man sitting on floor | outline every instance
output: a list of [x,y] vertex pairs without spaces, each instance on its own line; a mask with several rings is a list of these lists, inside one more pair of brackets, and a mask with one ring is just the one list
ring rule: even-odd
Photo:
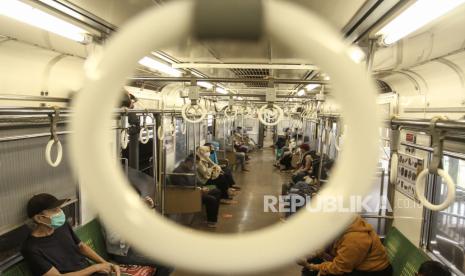
[[371,225],[358,215],[357,215],[353,222],[347,228],[332,244],[326,253],[321,252],[318,256],[313,256],[307,260],[302,260],[299,264],[303,266],[302,276],[331,275],[360,276],[392,276],[392,268],[385,248]]
[[[38,276],[57,276],[61,275],[80,276],[97,275],[101,274],[106,275],[114,272],[117,276],[121,275],[119,267],[106,261],[95,252],[92,248],[80,241],[73,231],[71,227],[66,221],[66,216],[60,207],[69,200],[67,199],[60,200],[49,194],[44,193],[33,196],[27,204],[27,215],[34,221],[35,226],[30,235],[23,245],[21,252],[23,256],[28,264],[33,275]],[[97,264],[91,265],[87,259],[94,261]]]

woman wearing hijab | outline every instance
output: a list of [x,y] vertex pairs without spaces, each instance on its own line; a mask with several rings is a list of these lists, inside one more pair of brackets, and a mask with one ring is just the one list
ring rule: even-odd
[[210,147],[206,146],[201,146],[197,148],[197,163],[198,181],[203,184],[208,186],[212,185],[216,187],[221,191],[221,195],[222,203],[230,203],[231,198],[229,192],[230,184],[224,174],[220,166],[214,163],[210,158]]

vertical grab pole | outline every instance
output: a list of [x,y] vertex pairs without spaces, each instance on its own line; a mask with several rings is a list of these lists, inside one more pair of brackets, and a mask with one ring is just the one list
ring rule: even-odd
[[[381,200],[380,204],[382,204],[383,197],[384,193],[384,185],[385,171],[383,168],[381,171],[380,195],[379,198]],[[381,228],[381,218],[378,218],[377,228],[379,232]],[[381,217],[383,214],[383,208],[379,208],[378,215],[379,216]],[[383,234],[385,234],[384,232]]]
[[307,121],[306,123],[305,119],[302,119],[302,144],[305,143],[305,136],[307,129]]
[[186,131],[184,135],[185,135],[186,155],[187,157],[190,153],[190,144],[189,137],[190,125],[187,121],[183,121],[183,124]]
[[226,137],[227,133],[226,128],[226,118],[223,118],[223,141],[224,147],[223,156],[225,160],[226,158],[226,150],[227,144],[226,146],[227,141]]
[[155,131],[157,128],[156,117],[154,113],[152,113],[154,119],[152,129],[153,127],[153,136],[152,143],[153,141],[152,150],[152,162],[153,162],[152,166],[154,183],[155,191],[156,195],[155,196],[156,203],[155,201],[155,206],[159,207],[163,205],[161,205],[160,194],[160,189],[158,179],[158,159],[157,149],[158,143],[156,138],[157,132]]
[[244,130],[245,132],[244,125],[244,115],[242,112],[241,119],[241,132],[242,132],[241,134],[244,138]]
[[200,141],[202,141],[202,131],[203,125],[205,121],[201,121],[199,124],[199,147],[200,145]]
[[[191,125],[193,125],[193,148],[194,166],[194,173],[197,174],[197,160],[196,143],[196,132],[195,134],[196,128],[195,130],[196,123],[195,123]],[[197,187],[197,176],[195,176],[194,182],[194,186]],[[199,126],[199,133],[200,131],[200,124]]]
[[164,140],[162,140],[161,143],[163,148],[162,153],[163,151],[163,162],[162,164],[163,172],[161,176],[162,178],[162,185],[163,189],[162,198],[163,206],[163,210],[162,214],[165,214],[165,201],[166,183],[166,174],[167,176],[166,167],[166,149],[163,144],[164,144]]
[[123,120],[124,116],[121,115],[123,114],[119,114],[120,116],[118,121],[117,119],[117,126],[115,130],[115,134],[116,138],[115,143],[116,153],[116,157],[115,159],[119,162],[120,162],[121,156],[121,148],[122,150],[121,142],[121,138],[120,129],[123,129],[124,127]]
[[158,113],[153,117],[155,118],[154,123],[153,141],[155,150],[154,155],[154,172],[156,172],[156,176],[154,176],[156,183],[157,197],[159,206],[159,210],[162,215],[164,214],[164,189],[162,179],[162,172],[163,158],[162,145],[157,138],[158,132],[154,130],[161,125],[161,117]]
[[[212,141],[216,141],[217,136],[216,129],[216,114],[212,116],[212,128],[211,135],[211,139],[210,143]],[[207,122],[207,133],[208,131],[208,120]]]
[[[162,192],[161,194],[162,210],[162,215],[166,214],[165,213],[165,202],[166,182],[166,151],[164,145],[164,139],[162,140],[158,139],[159,141],[161,157],[160,160],[161,172],[160,176]],[[163,119],[164,121],[163,113],[160,117],[160,126],[164,124]]]
[[[321,121],[321,126],[320,124],[321,130],[320,149],[320,162],[318,172],[318,179],[320,183],[321,181],[321,179],[323,164],[325,156],[324,147],[326,140],[327,137],[326,132],[325,122],[323,118]],[[323,141],[323,133],[325,136],[325,141]]]

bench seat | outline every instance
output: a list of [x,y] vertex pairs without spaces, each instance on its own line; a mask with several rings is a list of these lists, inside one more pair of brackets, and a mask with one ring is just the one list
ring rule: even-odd
[[[105,241],[102,232],[101,226],[98,220],[96,218],[83,226],[77,228],[75,231],[80,240],[89,246],[105,260],[110,260],[106,250]],[[1,274],[3,276],[33,276],[24,260],[23,260],[2,271]],[[155,272],[155,268],[139,266],[124,266],[121,271],[128,273],[127,275],[146,276],[153,275]]]
[[392,227],[389,232],[384,241],[384,245],[387,251],[391,264],[393,268],[393,276],[414,276],[418,269],[421,264],[426,261],[431,259],[420,249],[413,244],[396,228]]

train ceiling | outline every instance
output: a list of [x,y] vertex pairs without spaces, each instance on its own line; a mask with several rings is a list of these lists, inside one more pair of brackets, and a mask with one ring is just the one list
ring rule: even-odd
[[[216,42],[201,42],[191,39],[179,42],[176,46],[165,49],[153,49],[160,50],[173,62],[180,66],[192,63],[198,64],[195,71],[206,77],[227,78],[261,78],[265,80],[270,77],[277,78],[303,80],[308,78],[315,80],[322,79],[313,65],[312,61],[298,56],[278,42],[265,37],[258,43],[253,44]],[[378,19],[397,4],[401,0],[324,0],[287,0],[295,2],[303,7],[314,11],[326,19],[337,29],[353,40],[358,39],[357,34],[363,34],[364,30],[368,28],[364,23],[371,20]],[[122,26],[127,20],[150,7],[163,5],[168,0],[53,0],[36,0],[46,5],[56,4],[69,7],[85,16],[84,20],[96,22],[100,30],[111,32]],[[266,82],[257,82],[255,83],[245,83],[223,84],[226,88],[238,90],[252,88],[262,88],[267,86]],[[280,84],[276,86],[280,90],[298,91],[303,85],[288,84]],[[241,64],[248,65],[247,68],[235,68],[208,66],[219,64]],[[151,87],[158,90],[167,83],[159,82],[150,84]],[[158,75],[147,70],[138,72],[139,76]],[[311,26],[303,26],[310,32],[315,31]],[[185,72],[189,73],[189,67],[181,67]]]

